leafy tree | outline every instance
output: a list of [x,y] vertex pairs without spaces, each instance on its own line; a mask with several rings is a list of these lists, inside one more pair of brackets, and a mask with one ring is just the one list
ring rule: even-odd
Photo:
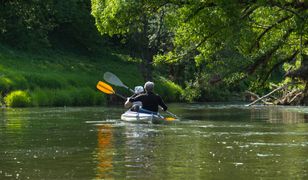
[[[202,79],[200,87],[205,87],[220,82],[230,85],[229,88],[237,88],[232,85],[244,80],[246,88],[255,88],[266,87],[270,80],[278,82],[283,81],[282,76],[285,72],[283,65],[287,63],[297,65],[303,60],[303,54],[307,54],[308,29],[307,24],[307,2],[299,0],[288,1],[284,0],[274,0],[266,1],[262,0],[248,1],[210,0],[183,0],[179,1],[165,0],[144,1],[140,0],[125,1],[105,0],[92,0],[92,13],[95,17],[97,26],[101,32],[111,35],[119,34],[129,41],[135,40],[133,44],[140,43],[135,46],[141,57],[148,57],[145,55],[150,53],[150,57],[155,56],[156,64],[187,65],[195,65],[195,68],[186,70],[190,73],[195,75],[196,79]],[[169,34],[164,40],[165,46],[159,50],[157,43],[154,49],[150,45],[152,32],[150,27],[160,27],[151,22],[163,22],[165,34]],[[148,63],[152,63],[152,58],[143,58]],[[164,16],[158,16],[162,9]],[[158,17],[160,21],[150,21]],[[289,71],[297,66],[290,66]]]
[[98,50],[103,45],[105,39],[100,36],[94,24],[94,19],[91,15],[91,2],[87,0],[68,0],[64,1],[58,0],[47,0],[43,1],[37,0],[30,0],[26,1],[22,0],[0,0],[0,42],[21,49],[35,49],[45,47],[76,49],[75,52],[85,51],[86,52],[92,52]]
[[52,16],[54,14],[51,8],[52,6],[52,0],[41,1],[37,0],[31,0],[27,1],[21,0],[16,0],[12,1],[0,0],[0,41],[7,44],[20,48],[29,48],[35,46],[44,44],[48,44],[48,32],[55,27],[55,25]]
[[107,34],[111,36],[117,36],[127,47],[131,56],[142,59],[142,65],[141,69],[144,75],[145,80],[152,80],[152,64],[154,55],[164,50],[170,43],[168,41],[169,32],[166,28],[165,20],[166,12],[172,12],[172,9],[165,2],[155,1],[136,0],[130,1],[106,0],[92,0],[92,14],[95,18],[97,27],[102,34]]

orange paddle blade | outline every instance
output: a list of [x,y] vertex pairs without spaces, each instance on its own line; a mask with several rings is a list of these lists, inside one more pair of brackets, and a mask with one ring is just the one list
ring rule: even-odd
[[176,120],[176,118],[170,117],[165,117],[167,118],[163,118],[167,121],[172,121]]
[[97,89],[107,94],[115,94],[115,93],[112,87],[109,85],[101,81],[99,81],[96,87],[97,87]]

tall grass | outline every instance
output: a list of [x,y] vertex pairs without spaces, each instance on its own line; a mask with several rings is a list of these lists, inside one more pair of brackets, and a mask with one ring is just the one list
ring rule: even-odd
[[[99,56],[88,57],[55,51],[45,51],[37,54],[33,54],[17,51],[0,45],[0,96],[6,98],[14,91],[24,91],[29,97],[30,101],[21,106],[89,106],[106,104],[107,100],[106,95],[96,89],[96,85],[99,80],[103,80],[103,74],[107,71],[114,73],[127,85],[132,88],[135,86],[145,84],[138,68],[138,61],[133,61],[125,56],[121,56],[105,53]],[[159,77],[155,77],[156,86],[155,89],[166,101],[178,101],[182,94],[182,89],[178,86],[165,78]],[[125,89],[113,86],[116,91],[128,96],[132,94]],[[15,106],[15,103],[5,103],[9,106]]]
[[[119,76],[121,80],[131,87],[144,83],[138,69],[136,62],[127,61],[125,58],[106,53],[99,57],[90,57],[78,56],[62,52],[50,51],[38,54],[31,54],[10,49],[0,45],[0,96],[13,101],[5,101],[7,106],[84,106],[101,105],[106,104],[107,100],[106,95],[96,89],[96,85],[99,80],[103,80],[103,76],[104,72],[109,71]],[[30,101],[23,104],[11,103],[20,96],[15,95],[11,95],[12,92],[21,90],[25,92]],[[122,88],[113,87],[118,90]],[[126,90],[125,93],[129,94]]]

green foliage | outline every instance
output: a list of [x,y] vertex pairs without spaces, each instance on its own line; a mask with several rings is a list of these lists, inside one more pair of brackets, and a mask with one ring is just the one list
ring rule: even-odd
[[172,12],[172,7],[166,6],[162,6],[160,1],[128,1],[106,0],[92,0],[92,14],[95,18],[96,25],[99,31],[104,35],[108,35],[118,39],[124,44],[127,50],[126,52],[132,56],[141,59],[142,63],[142,72],[145,80],[152,79],[152,64],[154,55],[158,52],[162,52],[171,45],[171,39],[167,37],[171,36],[170,31],[168,31],[168,22],[166,22],[164,17]]
[[183,97],[186,101],[191,102],[198,101],[196,100],[200,99],[201,93],[201,88],[199,86],[201,85],[198,83],[194,83],[191,81],[186,84],[186,87],[184,91]]
[[24,91],[18,90],[17,91],[13,91],[9,93],[6,97],[4,97],[5,104],[9,107],[24,107],[31,106],[31,99],[28,93]]
[[[307,4],[302,1],[281,1],[277,0],[269,2],[261,0],[250,2],[232,2],[224,0],[214,1],[206,1],[196,0],[182,3],[170,2],[175,5],[173,13],[168,14],[168,24],[174,35],[173,40],[173,47],[168,51],[155,56],[155,64],[189,64],[193,58],[196,62],[196,65],[200,67],[200,71],[205,72],[204,76],[220,76],[220,81],[225,81],[227,84],[238,83],[244,79],[249,80],[246,81],[248,88],[266,88],[269,82],[275,82],[283,81],[283,76],[286,71],[283,71],[282,66],[286,63],[293,63],[284,70],[294,70],[294,66],[300,67],[298,65],[302,58],[301,52],[306,52],[308,48],[304,47],[308,40],[307,31]],[[187,86],[187,90],[192,92],[186,98],[191,99],[198,98],[198,93],[205,95],[207,92],[192,91],[193,88]],[[190,82],[197,82],[197,79]],[[211,91],[212,94],[218,91]],[[227,87],[232,89],[232,85]]]
[[[28,87],[28,83],[25,78],[22,75],[6,70],[4,71],[2,71],[2,75],[0,77],[0,91],[3,95],[7,93],[12,90],[21,89],[27,89]],[[1,69],[0,71],[1,73]]]
[[0,41],[5,42],[15,47],[23,48],[24,49],[28,49],[32,47],[36,47],[40,45],[47,45],[48,41],[47,36],[49,31],[55,27],[52,17],[53,13],[51,9],[52,0],[41,1],[33,0],[26,1],[20,0],[15,0],[13,1],[7,1],[1,2],[0,11],[1,24],[0,29]]
[[32,99],[35,106],[85,106],[102,105],[106,104],[107,99],[105,95],[97,91],[96,89],[92,88],[82,88],[78,89],[74,88],[69,88],[71,89],[63,89],[55,90],[57,89],[52,90],[48,89],[38,89],[34,90],[31,94]]
[[91,9],[91,2],[87,0],[68,0],[64,1],[50,0],[41,1],[33,0],[26,1],[20,0],[15,0],[13,1],[5,1],[1,2],[0,11],[0,42],[4,43],[13,47],[25,50],[34,50],[52,47],[56,49],[63,49],[72,51],[77,54],[88,54],[99,51],[106,41],[107,40],[100,36],[94,24],[94,20],[90,13]]
[[26,53],[14,50],[0,46],[0,92],[3,97],[15,90],[24,90],[28,92],[31,97],[31,103],[27,105],[42,106],[83,106],[102,105],[107,103],[107,95],[102,93],[96,89],[96,85],[99,80],[103,80],[103,76],[104,72],[109,71],[116,74],[127,84],[132,86],[141,84],[143,83],[141,75],[138,72],[136,64],[127,60],[124,58],[120,58],[116,55],[106,54],[97,58],[93,57],[92,58],[67,54],[65,52],[51,51],[46,56]]
[[164,100],[170,102],[174,101],[178,101],[178,100],[182,99],[183,91],[183,89],[178,85],[171,81],[167,79],[162,77],[158,77],[156,80],[156,85],[155,90],[159,95],[163,97]]
[[30,85],[35,87],[29,87],[32,88],[32,89],[36,87],[44,88],[59,89],[63,88],[66,86],[65,81],[60,75],[52,74],[49,73],[45,74],[38,74],[35,73],[31,74],[25,74],[25,78],[26,78],[29,84],[32,84]]

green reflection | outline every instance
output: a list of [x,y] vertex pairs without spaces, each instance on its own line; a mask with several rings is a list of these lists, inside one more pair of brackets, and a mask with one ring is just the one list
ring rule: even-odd
[[29,114],[28,110],[26,109],[13,109],[5,108],[7,109],[2,109],[1,114],[1,120],[4,124],[4,127],[9,131],[13,131],[20,132],[24,130],[28,125],[29,123],[25,117]]

